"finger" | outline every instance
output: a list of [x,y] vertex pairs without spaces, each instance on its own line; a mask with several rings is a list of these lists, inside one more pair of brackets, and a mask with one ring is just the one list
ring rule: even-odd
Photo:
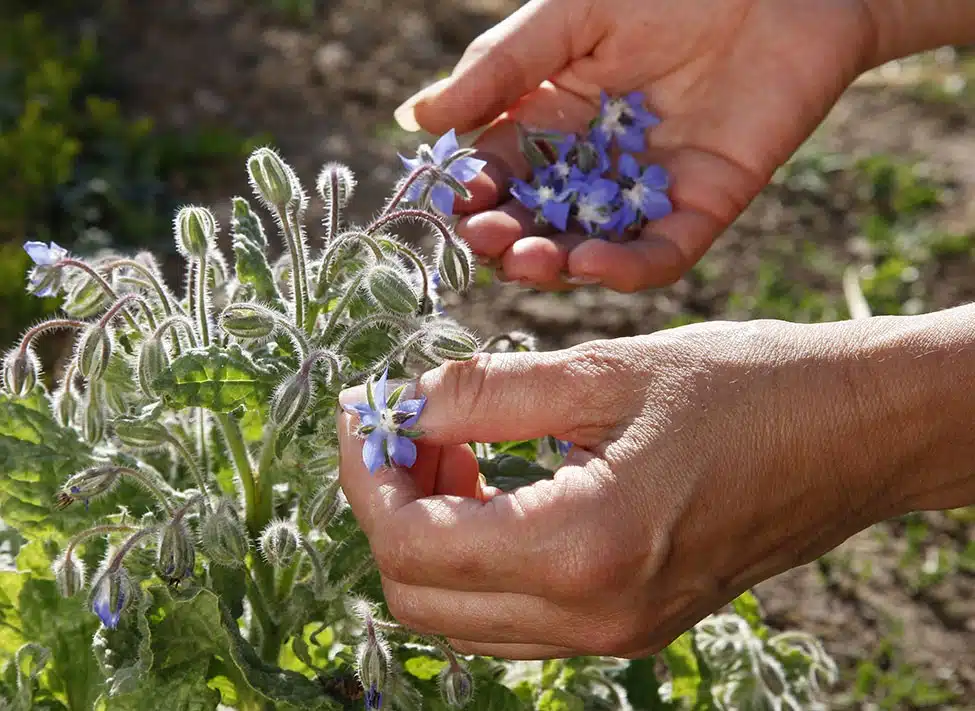
[[[481,490],[477,459],[471,447],[465,444],[443,447],[436,474],[434,487],[430,494],[465,497],[477,497],[481,496]],[[430,446],[418,441],[418,449],[422,446]]]
[[554,231],[543,226],[535,225],[533,216],[527,208],[513,201],[502,204],[498,209],[482,212],[459,220],[456,228],[458,236],[462,238],[476,254],[494,259],[501,258],[510,247],[525,236],[534,234],[543,236]]
[[[401,397],[410,399],[426,397],[426,403],[418,421],[425,442],[442,445],[530,439],[550,435],[587,447],[601,442],[611,419],[626,416],[626,393],[618,393],[613,387],[612,372],[584,352],[575,348],[549,352],[480,353],[470,360],[449,362],[422,374],[418,380],[407,383]],[[343,404],[366,402],[365,386],[357,386],[341,392],[339,401]],[[391,382],[388,387],[399,385]]]
[[572,49],[585,55],[592,47],[572,47],[575,40],[568,32],[572,13],[567,11],[567,3],[548,0],[531,0],[471,43],[451,75],[407,100],[394,114],[397,121],[405,130],[415,131],[421,128],[439,135],[452,128],[463,133],[487,124],[569,63]]
[[540,660],[572,658],[580,655],[578,650],[555,646],[524,644],[486,644],[457,639],[449,639],[450,646],[459,653],[467,655],[474,655],[511,660]]

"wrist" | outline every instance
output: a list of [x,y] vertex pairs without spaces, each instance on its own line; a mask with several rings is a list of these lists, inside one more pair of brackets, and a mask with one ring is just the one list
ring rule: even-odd
[[970,0],[859,0],[870,20],[869,37],[865,38],[866,53],[863,70],[868,70],[896,59],[944,46],[969,44],[975,41],[975,4]]
[[851,440],[850,447],[859,450],[866,478],[878,486],[876,493],[882,517],[900,516],[911,511],[954,508],[975,503],[975,305],[913,317],[880,317],[837,324],[839,342],[845,343],[845,373],[860,421],[858,437]]

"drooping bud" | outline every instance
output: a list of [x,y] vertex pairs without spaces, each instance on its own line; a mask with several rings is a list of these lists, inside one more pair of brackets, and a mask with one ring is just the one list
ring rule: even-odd
[[310,376],[299,371],[285,379],[274,392],[270,408],[270,419],[283,430],[289,430],[301,422],[304,418],[312,398],[312,386]]
[[208,208],[196,206],[188,206],[179,210],[174,221],[177,247],[187,256],[199,259],[206,257],[214,243],[216,237],[217,227],[216,219]]
[[227,499],[221,499],[214,512],[207,515],[201,527],[201,538],[202,548],[213,563],[228,567],[243,567],[249,548],[249,543],[245,529],[231,501]]
[[466,331],[458,327],[446,326],[438,326],[430,331],[424,340],[425,350],[433,357],[439,360],[451,360],[460,361],[469,360],[479,352],[479,346],[476,339]]
[[226,307],[220,317],[220,325],[226,332],[235,337],[249,339],[263,339],[271,336],[277,326],[273,314],[267,309],[253,303],[234,303]]
[[82,376],[90,381],[100,379],[107,369],[112,353],[112,341],[107,327],[96,323],[88,327],[82,334],[78,342],[77,351],[77,359],[78,369]]
[[161,423],[155,420],[132,417],[119,417],[114,420],[112,424],[115,434],[123,444],[136,450],[150,450],[155,449],[172,441],[172,437],[166,427]]
[[85,570],[83,562],[78,559],[69,551],[65,551],[62,555],[58,556],[52,564],[52,569],[59,594],[65,598],[73,597],[84,587],[85,579]]
[[291,564],[300,544],[300,534],[292,522],[281,520],[277,520],[269,523],[262,533],[259,540],[259,549],[266,562],[276,568],[284,568]]
[[325,163],[319,174],[316,184],[317,190],[322,200],[329,209],[344,209],[351,199],[355,189],[356,181],[352,170],[346,165],[335,162]]
[[257,194],[268,206],[280,209],[289,205],[298,197],[295,183],[294,172],[282,158],[270,148],[262,147],[253,152],[247,162],[247,168],[252,186]]
[[98,282],[91,278],[87,278],[78,283],[77,287],[71,290],[66,297],[62,307],[68,315],[74,318],[88,318],[100,313],[107,308],[110,299]]
[[144,394],[151,399],[156,399],[158,395],[153,384],[156,378],[170,367],[170,360],[161,337],[150,337],[144,341],[139,351],[136,367],[137,380]]
[[365,281],[368,292],[378,306],[388,312],[407,315],[415,314],[419,308],[419,298],[414,288],[405,276],[399,271],[389,266],[379,265],[371,268],[366,277]]
[[442,282],[455,292],[462,293],[468,290],[473,280],[474,268],[474,261],[471,253],[466,244],[458,240],[448,242],[442,241],[438,247],[437,268]]
[[442,697],[446,704],[453,708],[462,708],[470,702],[474,693],[473,677],[466,667],[455,659],[442,670],[439,676],[439,684]]
[[66,428],[71,426],[74,421],[80,406],[78,397],[74,390],[65,383],[60,389],[55,392],[52,398],[52,411],[57,421],[61,426]]
[[93,612],[99,617],[105,627],[112,629],[116,627],[122,614],[132,601],[134,591],[132,583],[125,569],[120,566],[116,568],[109,567],[105,569],[92,585],[90,604]]
[[322,486],[310,503],[307,511],[306,520],[310,526],[320,531],[325,531],[339,510],[342,504],[339,480],[336,476],[333,480]]
[[84,402],[84,418],[82,422],[82,432],[86,441],[92,444],[98,444],[102,439],[105,428],[105,414],[102,402],[102,395],[99,389],[100,383],[90,383]]
[[357,669],[360,681],[367,695],[367,708],[378,709],[382,707],[382,696],[390,681],[391,656],[388,643],[376,629],[370,620],[367,624],[367,636],[365,641],[361,643],[357,651]]
[[195,549],[185,522],[180,518],[175,518],[160,529],[157,547],[157,573],[164,579],[168,581],[178,581],[191,576],[195,565]]
[[80,500],[86,503],[90,500],[110,492],[118,483],[122,475],[120,469],[113,465],[103,465],[89,468],[75,474],[66,480],[56,498],[56,508],[63,509],[74,501]]
[[37,381],[37,376],[39,369],[39,361],[31,348],[24,349],[16,348],[8,352],[4,360],[3,375],[4,388],[13,395],[19,397],[26,397],[33,389]]

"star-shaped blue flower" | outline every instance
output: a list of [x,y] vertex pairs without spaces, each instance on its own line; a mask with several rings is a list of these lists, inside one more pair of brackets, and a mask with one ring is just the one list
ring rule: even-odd
[[535,186],[519,179],[512,179],[511,194],[522,204],[529,209],[540,212],[541,216],[549,223],[561,230],[566,231],[571,206],[570,201],[574,191],[564,187],[559,187],[556,182],[566,183],[561,179],[557,179],[552,167],[535,172]]
[[659,125],[661,119],[645,109],[643,105],[644,95],[640,92],[633,92],[621,98],[610,98],[605,92],[601,92],[601,113],[594,123],[591,133],[594,142],[607,147],[614,138],[623,150],[638,153],[646,149],[646,129]]
[[116,628],[127,602],[128,590],[128,581],[123,570],[107,570],[94,585],[92,596],[92,610],[100,619],[105,627],[112,629]]
[[437,167],[426,177],[419,179],[411,185],[405,196],[406,201],[416,202],[424,191],[433,183],[429,190],[430,202],[435,209],[445,215],[452,215],[455,192],[444,180],[445,175],[462,184],[473,180],[487,166],[485,161],[471,157],[471,150],[460,150],[454,128],[450,130],[438,139],[432,149],[427,144],[420,147],[415,158],[406,158],[400,155],[401,160],[408,171],[412,172],[426,164],[431,164]]
[[576,209],[575,218],[590,235],[611,228],[616,221],[615,201],[619,193],[619,186],[615,181],[602,178],[597,178],[588,182],[581,182],[577,184],[578,195],[575,205]]
[[24,244],[25,250],[35,265],[29,277],[29,281],[32,293],[39,297],[55,296],[60,289],[61,281],[59,271],[53,268],[55,264],[68,255],[68,251],[52,241],[48,245],[38,241],[29,241]]
[[426,403],[426,397],[403,401],[399,400],[405,387],[401,387],[392,393],[387,393],[388,367],[374,385],[371,381],[366,384],[367,402],[343,406],[347,412],[358,414],[360,421],[359,434],[366,436],[363,448],[363,461],[372,475],[383,465],[390,466],[394,464],[405,467],[412,467],[416,460],[417,452],[413,439],[419,435],[418,431],[410,429],[416,422]]
[[619,159],[618,166],[621,177],[621,206],[616,225],[621,231],[643,218],[650,220],[660,219],[673,211],[672,203],[665,192],[669,185],[669,178],[665,169],[658,165],[651,165],[642,170],[634,157],[624,153]]

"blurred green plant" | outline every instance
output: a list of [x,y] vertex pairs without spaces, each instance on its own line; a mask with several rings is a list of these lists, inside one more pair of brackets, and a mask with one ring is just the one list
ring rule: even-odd
[[157,130],[149,118],[128,118],[111,93],[106,61],[92,32],[71,32],[39,12],[24,13],[16,2],[0,7],[0,242],[3,252],[0,300],[7,306],[0,320],[0,340],[8,342],[30,322],[51,312],[52,300],[26,300],[21,287],[29,260],[18,252],[25,239],[52,240],[82,254],[111,246],[150,246],[157,253],[171,252],[168,218],[178,203],[169,186],[179,182],[180,191],[205,188],[221,165],[233,165],[253,148],[254,140],[246,140],[222,128],[175,133]]

